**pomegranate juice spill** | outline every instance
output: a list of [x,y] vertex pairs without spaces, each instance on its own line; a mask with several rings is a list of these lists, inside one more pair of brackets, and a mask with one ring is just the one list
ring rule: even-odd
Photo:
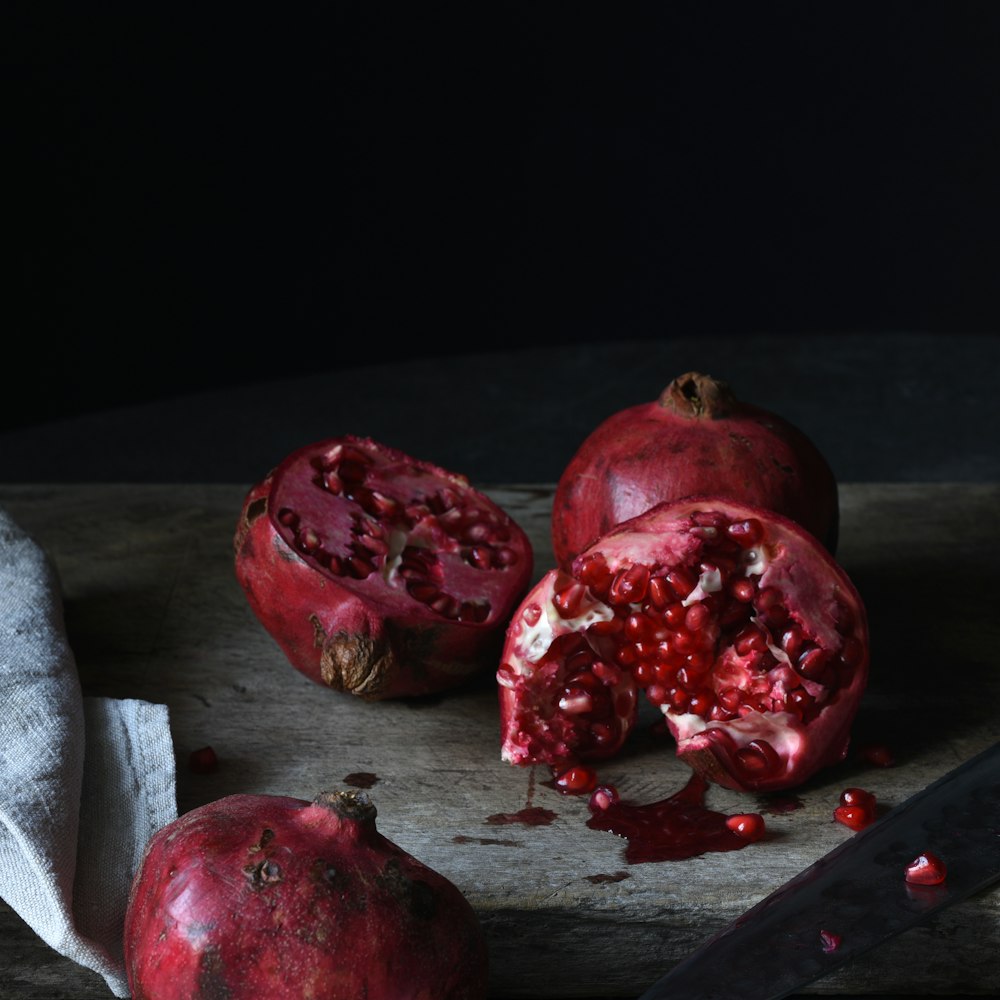
[[503,825],[520,824],[528,826],[550,825],[557,816],[556,812],[536,806],[529,806],[513,813],[500,813],[489,816],[485,821],[487,825]]
[[605,808],[592,808],[592,815],[587,822],[588,827],[613,833],[628,840],[624,858],[631,864],[686,859],[710,852],[738,850],[760,839],[764,832],[763,820],[755,814],[733,818],[705,806],[706,779],[694,772],[685,785],[676,793],[660,801],[642,805],[620,801],[612,802]]

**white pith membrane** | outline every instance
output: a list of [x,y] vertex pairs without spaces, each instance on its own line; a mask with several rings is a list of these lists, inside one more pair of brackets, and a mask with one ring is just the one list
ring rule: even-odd
[[[771,534],[755,519],[731,521],[718,512],[696,511],[667,524],[614,535],[575,560],[573,575],[554,569],[530,593],[512,621],[497,679],[509,712],[501,756],[512,763],[541,762],[557,765],[612,755],[635,721],[637,688],[661,709],[681,753],[703,747],[728,758],[748,782],[777,781],[805,752],[806,728],[836,702],[862,656],[859,640],[850,636],[854,614],[828,574],[815,574],[795,561],[780,531]],[[796,595],[791,611],[782,603],[784,594]],[[631,577],[633,593],[622,587]]]
[[384,453],[369,442],[337,443],[320,455],[286,462],[275,474],[269,510],[276,533],[303,559],[324,574],[373,600],[405,610],[419,604],[443,619],[470,625],[492,624],[495,608],[504,604],[509,588],[505,575],[523,559],[514,536],[517,529],[504,512],[457,475],[446,478],[425,464]]

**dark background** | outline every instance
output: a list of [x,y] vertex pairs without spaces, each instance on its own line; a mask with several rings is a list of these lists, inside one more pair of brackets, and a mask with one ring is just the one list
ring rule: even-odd
[[[946,370],[943,398],[986,384],[978,344],[997,354],[1000,201],[1000,5],[993,3],[778,3],[754,4],[297,5],[291,8],[7,5],[2,14],[7,330],[12,358],[1,397],[5,430],[227,387],[329,375],[330,399],[380,366],[413,363],[406,378],[433,380],[435,358],[472,356],[471,375],[488,388],[496,353],[525,352],[525,401],[547,394],[539,365],[549,366],[554,386],[586,348],[601,362],[581,377],[601,379],[607,345],[625,341],[692,348],[711,341],[715,366],[755,381],[740,387],[752,399],[768,380],[786,390],[782,362],[852,345],[837,361],[842,407],[854,376],[868,379],[858,395],[876,397],[912,351],[920,366],[904,393],[923,393]],[[679,371],[669,367],[615,399],[639,401]],[[845,337],[890,344],[866,353]],[[580,416],[573,434],[613,403]],[[798,397],[776,398],[796,418]]]

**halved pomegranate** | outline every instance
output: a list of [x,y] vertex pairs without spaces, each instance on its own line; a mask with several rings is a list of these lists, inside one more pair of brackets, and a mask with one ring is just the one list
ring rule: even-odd
[[311,444],[292,453],[246,496],[234,541],[236,574],[253,611],[295,667],[316,682],[372,700],[442,691],[464,682],[494,655],[513,606],[528,588],[533,570],[533,554],[528,536],[496,503],[470,485],[466,478],[366,438],[345,436]]
[[606,759],[617,752],[636,722],[640,691],[662,711],[680,756],[707,779],[737,789],[772,790],[793,787],[846,754],[850,728],[867,682],[869,658],[866,611],[853,583],[816,538],[794,522],[771,511],[729,499],[702,496],[661,504],[617,527],[576,557],[569,572],[557,568],[547,573],[526,596],[511,620],[497,675],[501,713],[502,758],[513,764],[545,763],[560,773],[577,761]]

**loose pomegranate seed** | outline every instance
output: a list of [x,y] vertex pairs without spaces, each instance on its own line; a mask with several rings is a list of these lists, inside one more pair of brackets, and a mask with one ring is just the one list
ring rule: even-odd
[[923,852],[914,859],[905,869],[905,881],[915,885],[939,885],[945,881],[947,874],[946,864],[936,855],[930,852]]
[[840,948],[842,941],[842,936],[833,932],[821,928],[820,935],[820,941],[822,949],[825,953],[832,953]]
[[874,813],[876,806],[876,796],[871,791],[856,787],[850,787],[843,790],[840,797],[840,802],[842,805],[855,806],[867,809]]
[[761,840],[766,831],[764,819],[760,814],[737,814],[729,816],[726,820],[726,826],[744,840],[755,842]]
[[860,831],[869,825],[875,817],[869,810],[861,806],[845,805],[836,806],[833,814],[836,821],[855,831]]
[[210,773],[216,769],[218,763],[217,756],[214,750],[211,746],[206,746],[192,752],[189,757],[189,767],[192,772],[197,773]]
[[612,785],[605,785],[595,788],[589,801],[589,807],[592,812],[597,812],[605,810],[614,804],[620,801],[620,797],[616,788]]
[[559,774],[555,779],[555,786],[566,794],[586,794],[594,791],[597,786],[597,774],[591,767],[577,765]]

